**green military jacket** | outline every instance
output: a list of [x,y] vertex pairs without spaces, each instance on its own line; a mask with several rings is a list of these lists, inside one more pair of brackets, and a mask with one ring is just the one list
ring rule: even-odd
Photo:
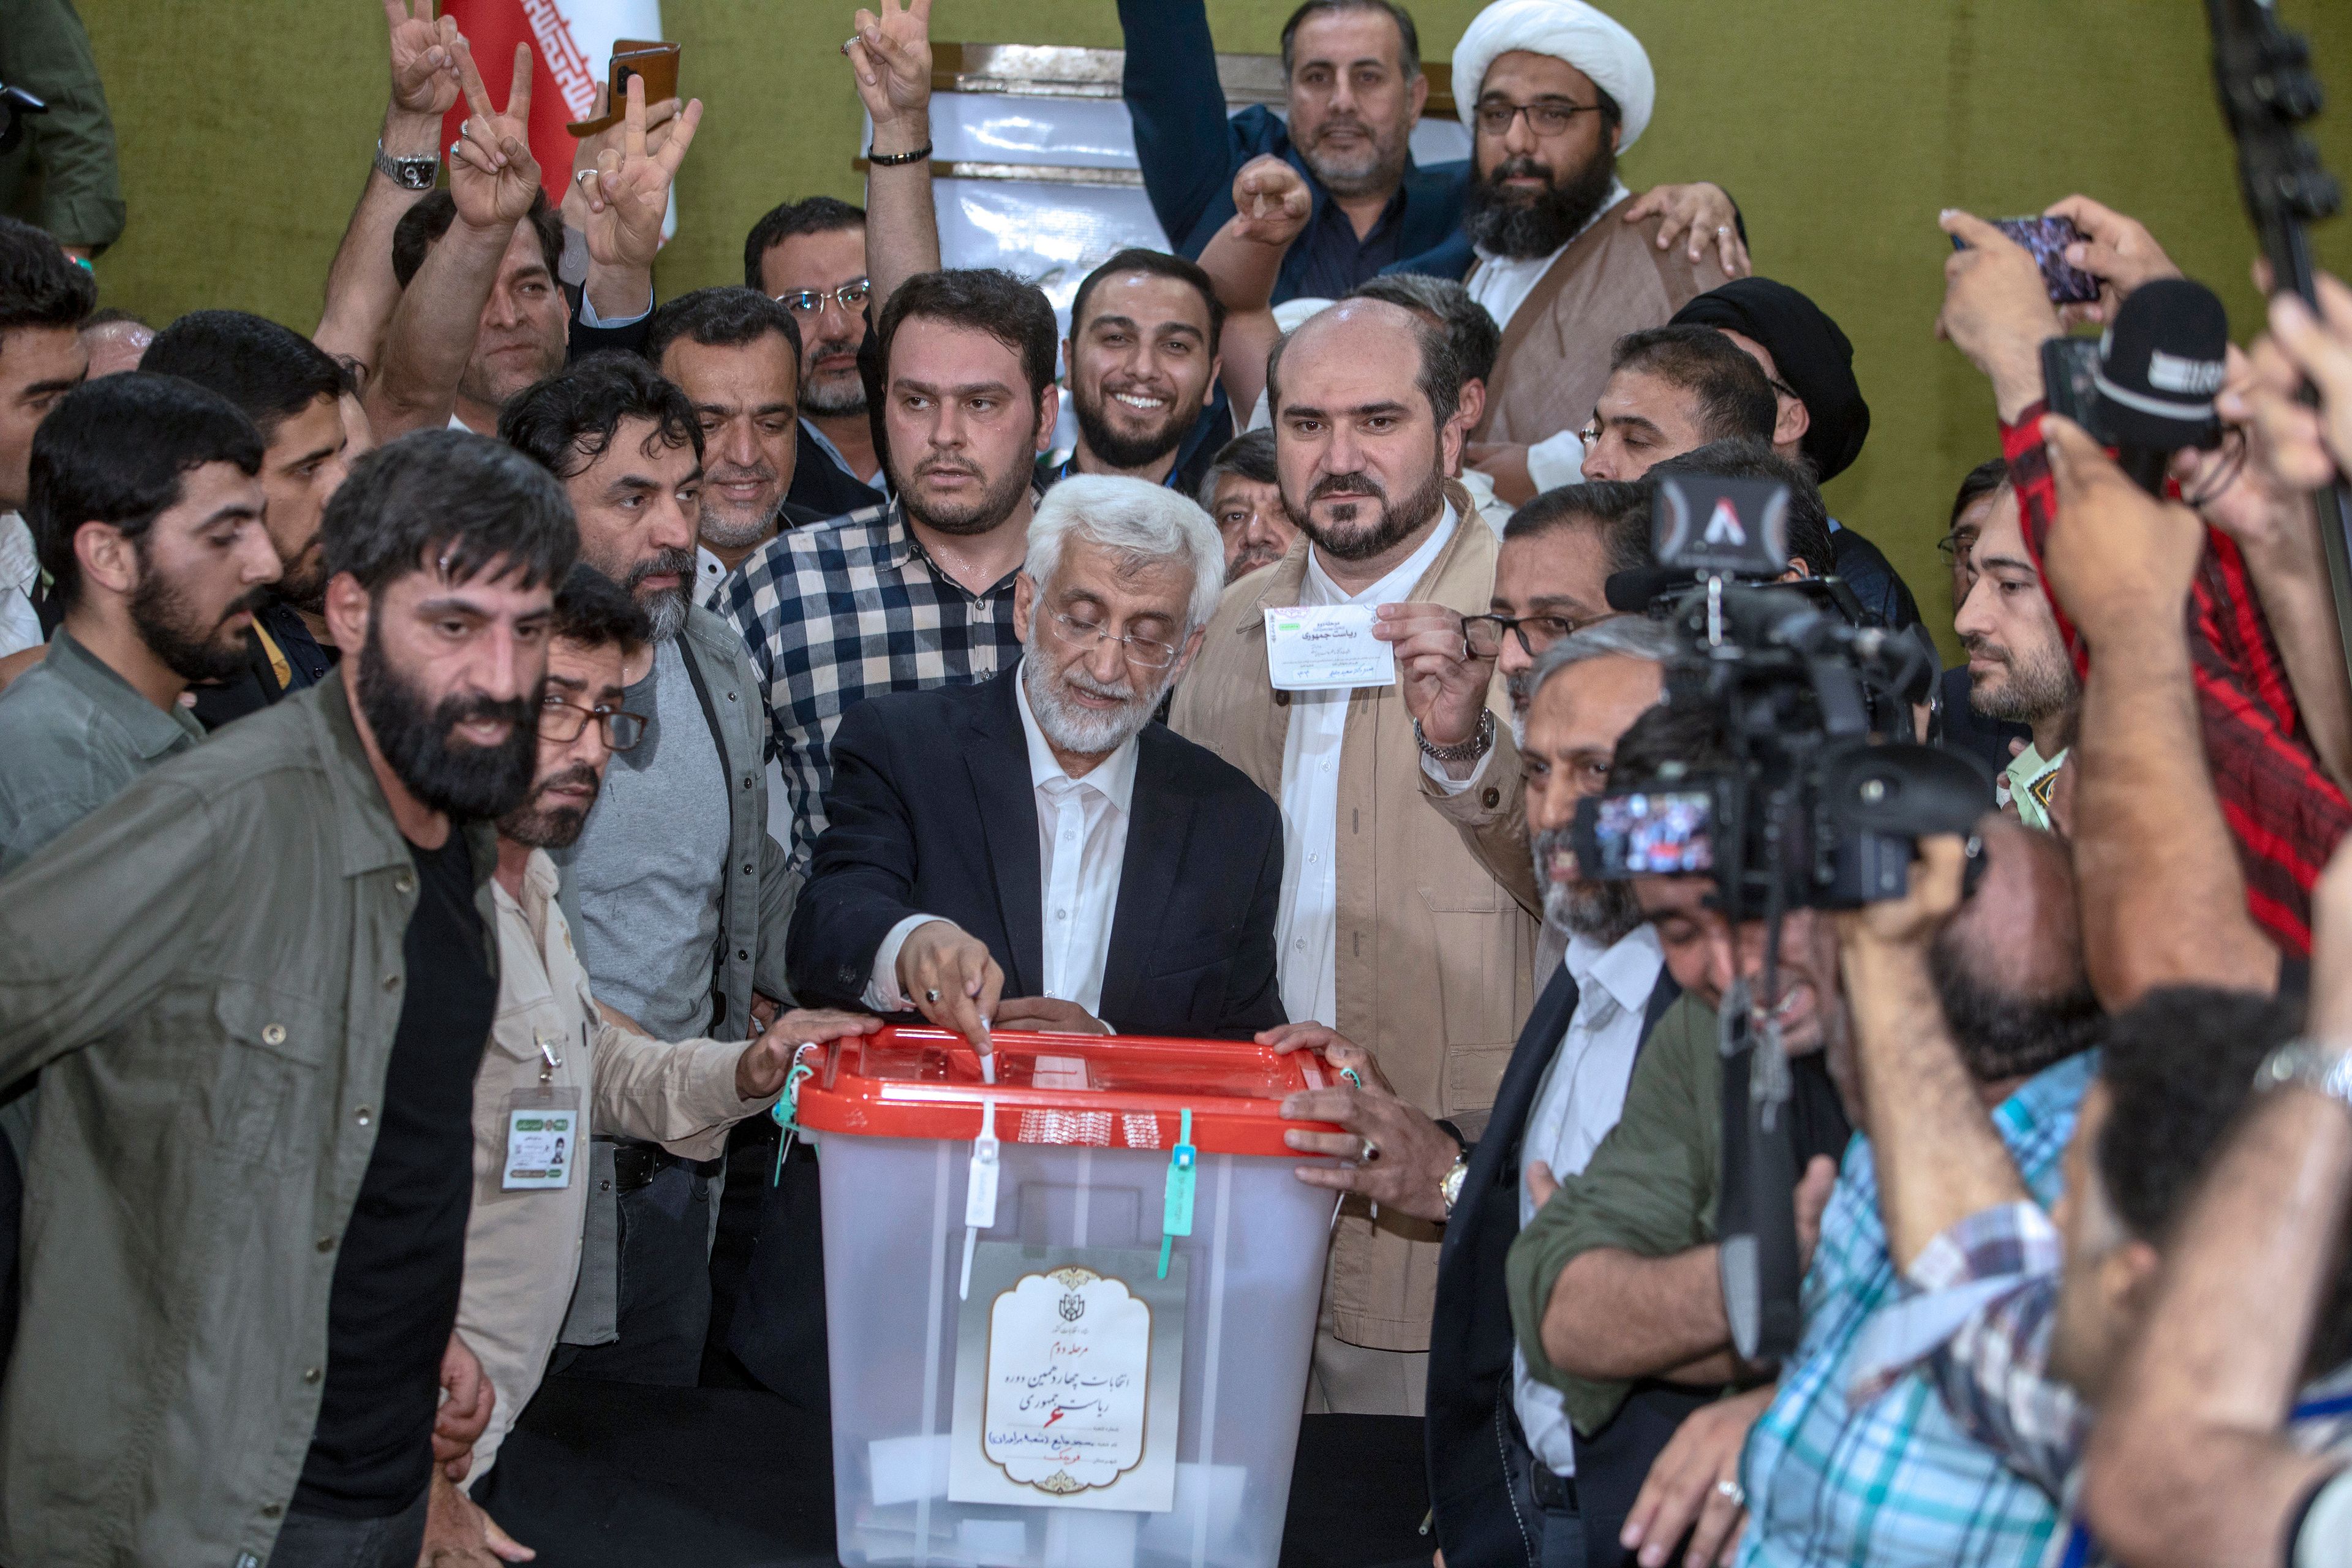
[[1560,1390],[1566,1408],[1579,1434],[1596,1432],[1614,1414],[1632,1384],[1576,1377],[1555,1367],[1542,1351],[1541,1323],[1555,1281],[1570,1260],[1587,1251],[1606,1247],[1651,1258],[1669,1256],[1714,1242],[1719,1182],[1722,1073],[1715,1011],[1687,991],[1663,1016],[1645,1040],[1629,1083],[1622,1113],[1580,1174],[1570,1177],[1517,1238],[1507,1257],[1507,1278],[1515,1331],[1532,1376]]
[[[371,1158],[385,1072],[406,986],[403,943],[418,885],[412,858],[361,745],[341,680],[330,680],[241,722],[137,782],[0,882],[0,1082],[41,1070],[41,1103],[26,1160],[23,1316],[0,1403],[0,1563],[257,1568],[268,1558],[316,1425],[327,1353],[329,1299],[338,1246]],[[492,828],[468,826],[487,957],[496,966]]]

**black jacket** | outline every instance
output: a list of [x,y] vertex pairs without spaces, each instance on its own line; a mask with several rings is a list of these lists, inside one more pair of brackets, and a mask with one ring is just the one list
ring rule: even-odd
[[[1527,1520],[1526,1474],[1530,1459],[1512,1404],[1513,1329],[1506,1288],[1505,1259],[1519,1231],[1520,1161],[1524,1131],[1544,1076],[1575,1013],[1580,989],[1563,963],[1540,995],[1527,1022],[1500,1084],[1485,1135],[1472,1150],[1465,1179],[1442,1242],[1427,1376],[1425,1437],[1429,1486],[1438,1542],[1449,1568],[1533,1568],[1534,1520]],[[1645,1011],[1644,1035],[1680,993],[1672,976],[1662,970]],[[1579,1438],[1580,1488],[1589,1487],[1587,1445]]]
[[884,502],[886,496],[843,468],[814,437],[811,427],[804,419],[798,424],[795,468],[786,498],[790,503],[828,519]]
[[[786,943],[793,993],[805,1004],[857,1005],[879,944],[897,922],[919,911],[950,920],[985,943],[1005,973],[1005,996],[1037,996],[1043,986],[1042,901],[1035,797],[1015,695],[1018,663],[986,682],[877,696],[847,710],[834,739],[828,828],[815,845],[811,874]],[[1275,927],[1283,868],[1283,831],[1276,804],[1239,771],[1156,721],[1143,730],[1098,1016],[1123,1033],[1199,1037],[1243,1037],[1283,1021],[1276,969]]]

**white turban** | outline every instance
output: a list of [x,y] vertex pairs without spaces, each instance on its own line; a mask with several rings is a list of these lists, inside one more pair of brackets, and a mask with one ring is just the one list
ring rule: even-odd
[[1475,131],[1475,108],[1488,68],[1504,53],[1524,51],[1555,57],[1581,72],[1614,100],[1622,112],[1621,152],[1631,148],[1645,129],[1654,106],[1654,78],[1649,58],[1638,39],[1620,23],[1582,0],[1495,0],[1472,21],[1454,51],[1452,60],[1454,98],[1461,121]]

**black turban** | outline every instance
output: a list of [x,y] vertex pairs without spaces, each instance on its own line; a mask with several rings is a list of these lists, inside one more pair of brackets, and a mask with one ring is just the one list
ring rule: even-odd
[[1826,481],[1849,467],[1860,454],[1869,428],[1870,413],[1852,369],[1853,347],[1842,329],[1806,296],[1788,286],[1759,276],[1736,279],[1689,300],[1672,319],[1672,324],[1730,329],[1754,340],[1770,353],[1780,378],[1806,406],[1811,425],[1800,446],[1820,480]]

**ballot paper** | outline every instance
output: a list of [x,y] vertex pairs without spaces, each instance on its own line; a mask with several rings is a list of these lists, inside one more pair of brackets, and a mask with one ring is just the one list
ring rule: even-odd
[[1373,637],[1374,609],[1369,605],[1343,605],[1264,609],[1272,687],[1286,691],[1329,690],[1394,685],[1396,678],[1393,646]]

